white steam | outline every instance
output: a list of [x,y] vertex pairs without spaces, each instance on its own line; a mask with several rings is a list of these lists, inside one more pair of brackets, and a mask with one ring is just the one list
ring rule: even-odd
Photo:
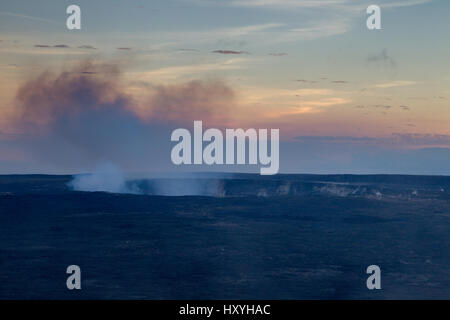
[[118,166],[111,163],[103,163],[96,166],[92,173],[74,175],[72,180],[68,183],[68,187],[74,191],[119,193],[149,195],[172,196],[224,196],[224,191],[221,176],[216,174],[207,175],[187,173],[174,175],[175,174],[165,174],[162,176],[145,177],[142,174],[138,177],[125,176]]
[[110,163],[98,165],[93,172],[89,174],[82,174],[74,176],[73,180],[68,183],[69,187],[76,191],[89,191],[87,192],[99,191],[115,193],[124,193],[141,194],[140,190],[137,188],[127,186],[126,180],[124,175],[118,167]]

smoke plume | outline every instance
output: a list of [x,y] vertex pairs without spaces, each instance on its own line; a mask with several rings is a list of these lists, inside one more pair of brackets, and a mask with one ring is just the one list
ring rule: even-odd
[[40,172],[50,173],[89,172],[99,163],[113,163],[126,172],[142,172],[169,171],[173,169],[170,159],[171,142],[170,135],[173,129],[182,126],[191,127],[194,120],[201,119],[207,123],[219,122],[227,116],[233,103],[233,90],[220,80],[199,80],[169,85],[159,85],[157,79],[147,85],[143,96],[136,97],[130,94],[129,83],[124,80],[123,72],[113,63],[102,64],[86,61],[68,70],[57,72],[45,72],[25,82],[19,89],[16,96],[14,112],[11,117],[9,132],[15,132],[13,143],[3,143],[4,147],[13,144],[15,154],[21,155],[21,159],[16,162],[18,166],[23,166],[33,173]]

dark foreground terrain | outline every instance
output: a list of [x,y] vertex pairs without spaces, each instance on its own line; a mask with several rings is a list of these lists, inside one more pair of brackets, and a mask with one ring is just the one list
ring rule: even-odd
[[[250,175],[231,176],[223,180],[202,178],[202,185],[212,196],[192,196],[172,197],[152,195],[153,181],[135,181],[144,191],[141,195],[70,191],[67,185],[71,176],[30,176],[0,176],[0,298],[5,299],[114,299],[118,298],[133,299],[337,299],[450,298],[450,177],[378,176],[321,176],[291,175],[268,179]],[[70,291],[66,288],[66,267],[73,264],[80,265],[82,272],[82,289]],[[380,265],[382,274],[382,290],[367,290],[365,269],[372,264]]]

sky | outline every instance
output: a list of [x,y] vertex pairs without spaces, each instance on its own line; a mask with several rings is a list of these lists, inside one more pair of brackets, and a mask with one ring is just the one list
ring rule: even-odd
[[[184,168],[175,167],[170,160],[170,131],[180,127],[192,129],[194,120],[202,120],[205,126],[216,128],[280,128],[280,173],[365,173],[450,174],[450,40],[449,1],[443,0],[316,0],[261,0],[67,1],[45,0],[40,1],[0,0],[0,173],[67,173],[86,172],[103,162],[113,163],[127,171],[147,172],[189,170],[238,171],[258,171],[251,166]],[[366,7],[375,3],[381,7],[381,30],[368,30]],[[81,30],[68,30],[66,9],[71,3],[81,7]]]

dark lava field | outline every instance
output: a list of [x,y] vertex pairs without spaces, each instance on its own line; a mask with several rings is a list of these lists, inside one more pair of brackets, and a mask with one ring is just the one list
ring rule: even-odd
[[[0,299],[407,299],[450,299],[450,177],[427,176],[373,175],[279,175],[272,177],[245,174],[219,177],[203,175],[195,179],[181,179],[135,180],[126,182],[138,187],[139,194],[73,191],[67,186],[72,176],[24,175],[0,175]],[[66,286],[66,268],[70,265],[80,265],[82,289],[69,291]],[[381,269],[381,290],[368,290],[366,286],[366,267],[377,264]],[[190,186],[195,187],[195,192],[188,193]]]

